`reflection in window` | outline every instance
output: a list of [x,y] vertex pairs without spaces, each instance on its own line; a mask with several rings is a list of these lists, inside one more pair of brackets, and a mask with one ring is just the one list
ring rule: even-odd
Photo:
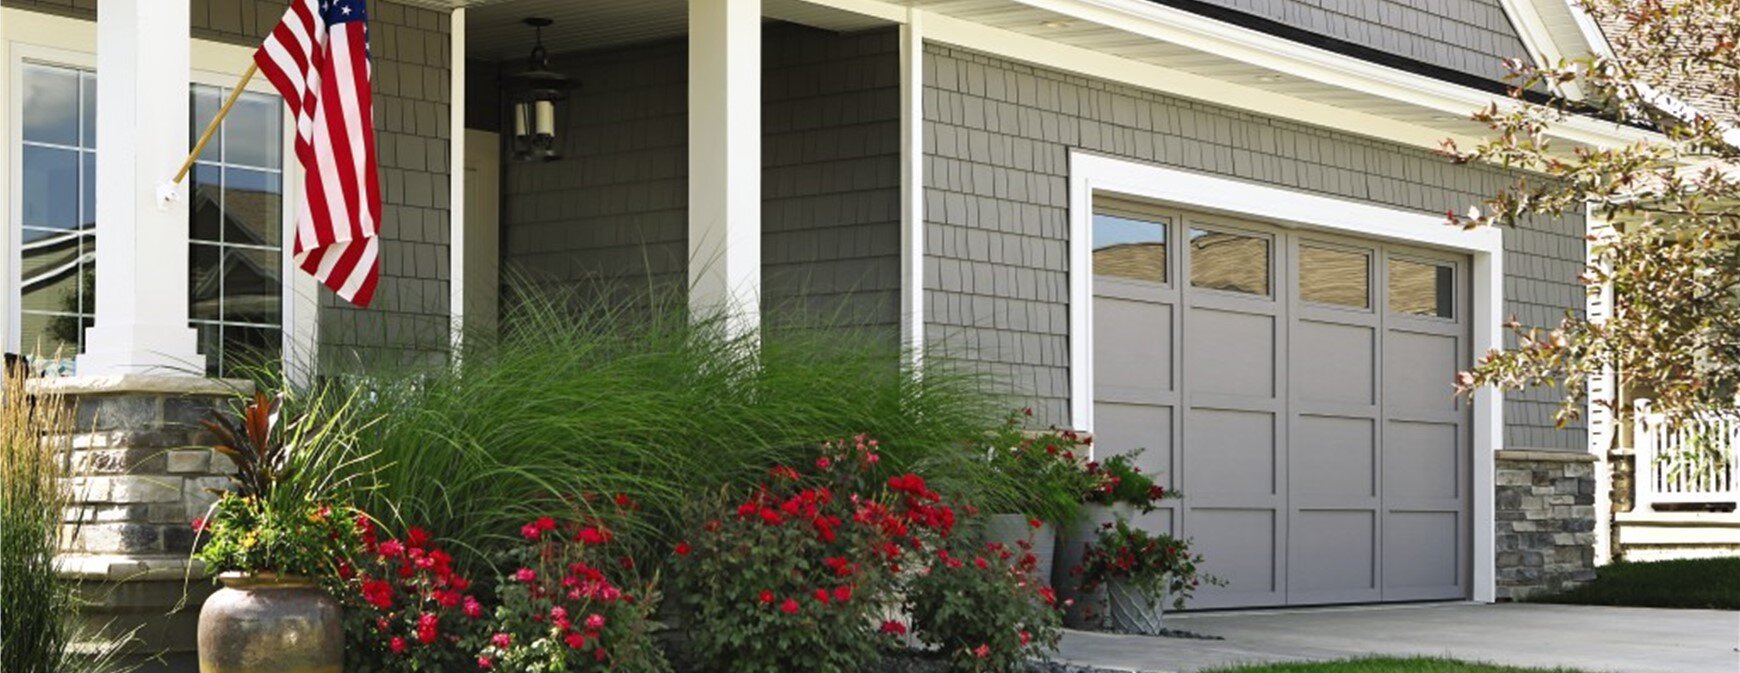
[[1397,259],[1389,259],[1388,302],[1390,310],[1397,313],[1442,318],[1453,318],[1454,284],[1454,270],[1452,266]]
[[1299,249],[1299,269],[1300,297],[1303,301],[1364,309],[1369,307],[1369,256],[1361,252],[1301,245]]
[[[196,163],[190,185],[190,316],[211,376],[233,376],[255,366],[271,366],[280,360],[282,332],[282,140],[280,104],[273,96],[244,92]],[[192,92],[191,138],[202,132],[230,90],[196,85]]]
[[83,349],[84,330],[92,325],[94,315],[95,233],[94,189],[96,140],[94,128],[95,101],[94,74],[88,70],[28,64],[21,68],[22,116],[20,163],[21,248],[19,252],[20,346],[40,370],[71,374],[74,357]]
[[1191,228],[1189,232],[1191,284],[1196,287],[1260,295],[1269,295],[1270,241],[1264,238],[1219,231]]
[[1093,222],[1093,271],[1095,275],[1116,277],[1164,284],[1168,280],[1167,261],[1166,226],[1164,222],[1096,212]]

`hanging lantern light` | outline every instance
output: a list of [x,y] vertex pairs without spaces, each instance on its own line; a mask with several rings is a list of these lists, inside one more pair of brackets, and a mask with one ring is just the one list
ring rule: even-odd
[[525,69],[508,77],[515,150],[514,157],[520,161],[553,160],[560,157],[557,140],[557,126],[558,105],[567,99],[569,90],[575,86],[568,77],[549,68],[548,55],[542,43],[542,29],[552,24],[552,20],[545,18],[526,18],[523,23],[534,28],[536,39]]

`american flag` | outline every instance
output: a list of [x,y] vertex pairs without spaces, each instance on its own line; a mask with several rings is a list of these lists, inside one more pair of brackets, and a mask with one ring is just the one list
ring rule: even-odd
[[371,70],[364,0],[293,0],[281,21],[254,55],[254,62],[289,105],[296,128],[295,152],[307,178],[298,200],[293,252],[298,265],[346,300],[363,308],[370,303],[378,281],[381,202],[372,111]]

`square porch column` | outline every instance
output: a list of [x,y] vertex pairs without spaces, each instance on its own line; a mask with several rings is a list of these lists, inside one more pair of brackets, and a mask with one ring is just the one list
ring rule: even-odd
[[78,356],[79,375],[180,374],[203,376],[205,364],[197,349],[197,335],[188,322],[188,213],[185,199],[160,203],[156,193],[183,161],[189,150],[190,0],[104,0],[98,9],[96,223],[97,258],[95,326],[88,330],[86,352]]
[[751,334],[759,328],[761,284],[761,21],[761,0],[689,0],[688,142],[689,308],[696,315],[723,314],[726,330],[733,335]]

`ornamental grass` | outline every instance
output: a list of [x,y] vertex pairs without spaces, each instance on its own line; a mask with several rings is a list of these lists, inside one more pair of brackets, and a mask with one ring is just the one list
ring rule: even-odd
[[911,369],[889,330],[873,332],[820,320],[789,321],[762,331],[758,338],[729,336],[719,316],[691,317],[678,300],[603,303],[542,291],[516,297],[497,336],[468,335],[462,359],[453,368],[412,370],[362,363],[320,385],[344,389],[331,399],[358,399],[358,413],[372,424],[360,432],[378,488],[356,494],[353,502],[373,515],[425,526],[449,541],[455,556],[478,561],[514,543],[519,524],[553,512],[576,522],[592,515],[598,498],[630,493],[644,507],[641,530],[661,539],[674,526],[687,499],[756,482],[770,465],[787,464],[811,456],[822,439],[868,433],[882,439],[889,470],[921,472],[948,490],[989,509],[1024,500],[1027,485],[995,473],[969,444],[999,423],[1008,407],[990,378],[931,353],[922,374]]

